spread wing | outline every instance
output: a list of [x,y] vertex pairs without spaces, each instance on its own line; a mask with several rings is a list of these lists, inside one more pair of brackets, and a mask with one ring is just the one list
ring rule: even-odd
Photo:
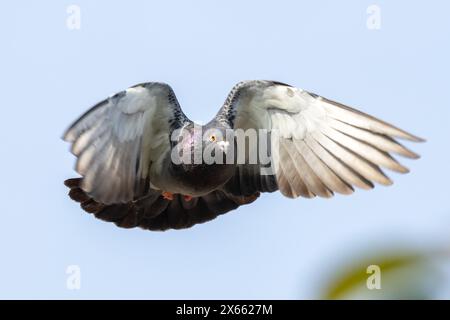
[[373,182],[388,186],[393,182],[382,172],[382,167],[405,174],[409,170],[392,157],[393,153],[413,159],[420,157],[396,141],[397,138],[418,142],[423,140],[389,124],[359,111],[295,87],[280,83],[268,81],[249,81],[239,83],[231,92],[216,118],[227,123],[234,129],[266,129],[271,133],[270,144],[273,175],[262,175],[259,165],[239,165],[235,176],[226,187],[235,194],[250,194],[256,191],[273,191],[278,188],[285,196],[293,198],[300,196],[310,198],[315,196],[330,197],[335,193],[348,194],[353,193],[353,186],[365,189],[373,188]]
[[88,196],[96,201],[104,204],[125,203],[146,195],[150,185],[150,166],[160,166],[166,154],[170,152],[169,135],[172,130],[182,126],[184,122],[189,121],[182,111],[172,89],[167,84],[159,83],[143,83],[129,88],[99,103],[79,118],[64,134],[64,139],[72,144],[72,153],[77,157],[76,170],[83,178],[80,183],[80,187]]

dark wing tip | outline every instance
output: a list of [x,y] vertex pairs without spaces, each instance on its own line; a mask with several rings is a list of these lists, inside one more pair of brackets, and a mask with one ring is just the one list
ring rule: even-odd
[[411,135],[413,139],[412,141],[419,143],[424,143],[428,141],[424,138],[419,137],[414,135]]
[[81,179],[83,178],[72,178],[64,181],[64,185],[70,188],[79,187],[81,182]]
[[269,82],[273,85],[280,85],[282,86],[293,87],[293,86],[279,81],[269,80],[267,81]]

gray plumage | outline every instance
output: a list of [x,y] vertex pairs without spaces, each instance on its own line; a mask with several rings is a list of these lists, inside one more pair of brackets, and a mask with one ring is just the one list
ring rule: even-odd
[[[187,147],[194,155],[194,143],[200,140],[204,148],[217,145],[221,141],[204,141],[196,135],[194,123],[183,113],[172,89],[165,83],[144,83],[129,88],[99,103],[79,118],[65,133],[64,139],[72,144],[71,152],[77,157],[76,170],[82,177],[66,180],[65,184],[70,188],[69,196],[80,204],[83,209],[101,219],[113,222],[122,227],[139,227],[152,230],[180,229],[210,220],[241,205],[251,203],[259,197],[260,193],[280,190],[283,195],[292,198],[332,197],[334,193],[351,194],[355,187],[369,189],[374,187],[374,182],[387,186],[393,182],[382,172],[381,167],[405,174],[409,170],[392,157],[391,152],[412,159],[419,157],[394,139],[399,138],[418,142],[422,139],[359,111],[319,96],[283,83],[271,81],[242,81],[234,87],[214,119],[204,126],[203,130],[217,130],[218,137],[228,129],[267,129],[271,164],[274,171],[270,174],[262,174],[263,163],[245,164],[177,164],[171,161],[171,154],[176,145],[170,138],[177,129],[184,129],[188,134]],[[173,193],[173,199],[167,199],[163,192]],[[228,149],[221,148],[224,157],[228,155]]]

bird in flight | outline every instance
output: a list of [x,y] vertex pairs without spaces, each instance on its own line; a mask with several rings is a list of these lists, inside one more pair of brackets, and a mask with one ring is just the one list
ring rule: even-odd
[[[64,134],[64,140],[71,143],[71,152],[77,157],[76,170],[82,177],[65,180],[65,185],[70,189],[69,196],[80,204],[83,209],[99,218],[125,228],[139,227],[150,230],[182,229],[211,220],[222,214],[254,201],[264,192],[279,191],[288,198],[332,197],[336,193],[347,195],[354,192],[354,187],[371,190],[375,183],[389,186],[392,182],[380,167],[407,174],[408,170],[390,155],[395,154],[414,159],[420,157],[395,140],[402,139],[418,142],[422,139],[355,109],[298,88],[280,82],[253,80],[241,82],[234,86],[214,119],[202,126],[195,124],[183,112],[171,87],[164,83],[152,82],[135,85],[98,103],[72,124]],[[229,133],[244,132],[244,138],[230,137]]]

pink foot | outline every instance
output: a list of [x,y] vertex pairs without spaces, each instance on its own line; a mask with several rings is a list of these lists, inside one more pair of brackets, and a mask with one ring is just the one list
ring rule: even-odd
[[174,196],[173,197],[173,193],[167,192],[162,192],[162,194],[163,198],[167,200],[172,201]]

